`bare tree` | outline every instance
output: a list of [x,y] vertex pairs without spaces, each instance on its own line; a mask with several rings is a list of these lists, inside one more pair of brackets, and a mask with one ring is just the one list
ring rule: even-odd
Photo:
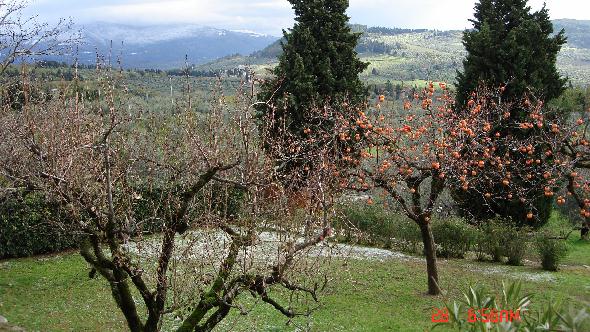
[[[64,92],[57,98],[33,100],[27,97],[22,111],[17,112],[7,107],[2,110],[0,134],[0,173],[12,186],[42,192],[60,204],[71,218],[57,222],[56,227],[80,233],[82,238],[80,253],[92,268],[91,275],[97,273],[109,283],[112,295],[132,331],[158,331],[164,326],[182,331],[211,331],[233,310],[246,313],[250,310],[238,300],[243,293],[271,306],[290,319],[299,315],[309,315],[326,280],[321,248],[314,248],[330,235],[331,186],[325,176],[331,168],[323,155],[308,156],[319,164],[317,172],[307,178],[301,205],[293,206],[288,188],[275,182],[275,164],[263,150],[261,135],[265,134],[255,123],[252,109],[253,95],[240,92],[235,103],[230,107],[221,93],[213,94],[211,112],[205,115],[187,107],[183,112],[172,115],[134,109],[124,94],[125,88],[112,70],[99,70],[104,99],[90,103]],[[275,297],[279,287],[286,296]]]
[[71,34],[73,25],[72,20],[61,19],[53,25],[45,22],[40,22],[37,16],[28,16],[23,13],[29,4],[29,0],[0,0],[0,75],[4,73],[8,67],[20,58],[27,57],[55,55],[60,54],[73,46],[74,42],[80,37]]

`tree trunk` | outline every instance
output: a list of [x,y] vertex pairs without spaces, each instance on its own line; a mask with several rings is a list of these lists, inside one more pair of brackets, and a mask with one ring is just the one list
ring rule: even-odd
[[438,280],[437,260],[436,253],[435,244],[431,228],[429,222],[425,220],[420,220],[419,225],[421,232],[423,242],[427,265],[428,285],[428,295],[439,295],[441,291],[438,284],[439,278]]

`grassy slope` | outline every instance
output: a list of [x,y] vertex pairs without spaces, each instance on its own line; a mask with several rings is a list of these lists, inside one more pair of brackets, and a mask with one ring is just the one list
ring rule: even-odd
[[[366,261],[350,260],[334,262],[333,268],[336,273],[327,291],[323,294],[321,306],[311,318],[298,318],[286,326],[286,320],[266,305],[258,304],[249,316],[243,317],[235,313],[217,330],[224,331],[294,331],[299,327],[310,325],[314,331],[424,331],[431,327],[430,318],[431,308],[442,306],[443,297],[430,297],[425,295],[425,263],[420,260],[399,261],[395,260],[379,261]],[[31,330],[58,331],[113,331],[126,330],[121,314],[113,309],[114,303],[104,280],[89,280],[85,263],[76,253],[66,253],[59,256],[22,259],[0,262],[0,313],[10,321]],[[584,265],[590,265],[590,242],[577,242],[578,236],[571,236],[570,241],[571,250],[561,271],[556,273],[543,272],[533,266],[510,267],[466,260],[444,260],[440,261],[441,283],[450,298],[458,298],[461,290],[472,284],[480,284],[495,290],[500,289],[502,280],[518,279],[523,276],[543,276],[536,281],[525,281],[526,291],[534,294],[534,304],[563,298],[580,306],[590,304],[590,269]],[[553,227],[560,227],[559,220],[553,220]],[[554,277],[554,282],[546,277]]]

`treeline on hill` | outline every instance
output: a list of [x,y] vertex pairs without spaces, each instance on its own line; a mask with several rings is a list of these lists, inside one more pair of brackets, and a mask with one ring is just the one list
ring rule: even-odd
[[164,73],[171,76],[178,76],[201,77],[206,77],[210,78],[221,77],[240,77],[245,79],[245,81],[249,81],[251,77],[251,72],[246,68],[237,67],[223,70],[200,70],[192,68],[193,69],[176,69],[168,70]]
[[402,50],[404,47],[400,43],[388,44],[384,42],[373,40],[369,38],[362,38],[355,50],[359,53],[363,53],[386,54],[392,54],[397,53],[398,50]]
[[408,33],[420,33],[430,31],[427,29],[408,29],[398,28],[376,27],[371,27],[366,30],[366,32],[371,33],[377,33],[385,35],[396,35]]
[[430,31],[427,29],[413,29],[397,28],[379,27],[381,26],[373,27],[368,27],[367,25],[355,24],[348,24],[351,30],[356,33],[376,33],[386,35],[396,35],[408,33],[420,33]]

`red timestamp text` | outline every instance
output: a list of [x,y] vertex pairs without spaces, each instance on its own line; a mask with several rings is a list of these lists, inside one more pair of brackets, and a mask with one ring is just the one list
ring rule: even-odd
[[[492,308],[483,308],[479,309],[469,308],[467,314],[467,323],[474,323],[478,322],[489,323],[495,323],[521,321],[520,310],[499,310]],[[449,313],[446,308],[440,309],[435,307],[430,320],[434,323],[449,323]]]

